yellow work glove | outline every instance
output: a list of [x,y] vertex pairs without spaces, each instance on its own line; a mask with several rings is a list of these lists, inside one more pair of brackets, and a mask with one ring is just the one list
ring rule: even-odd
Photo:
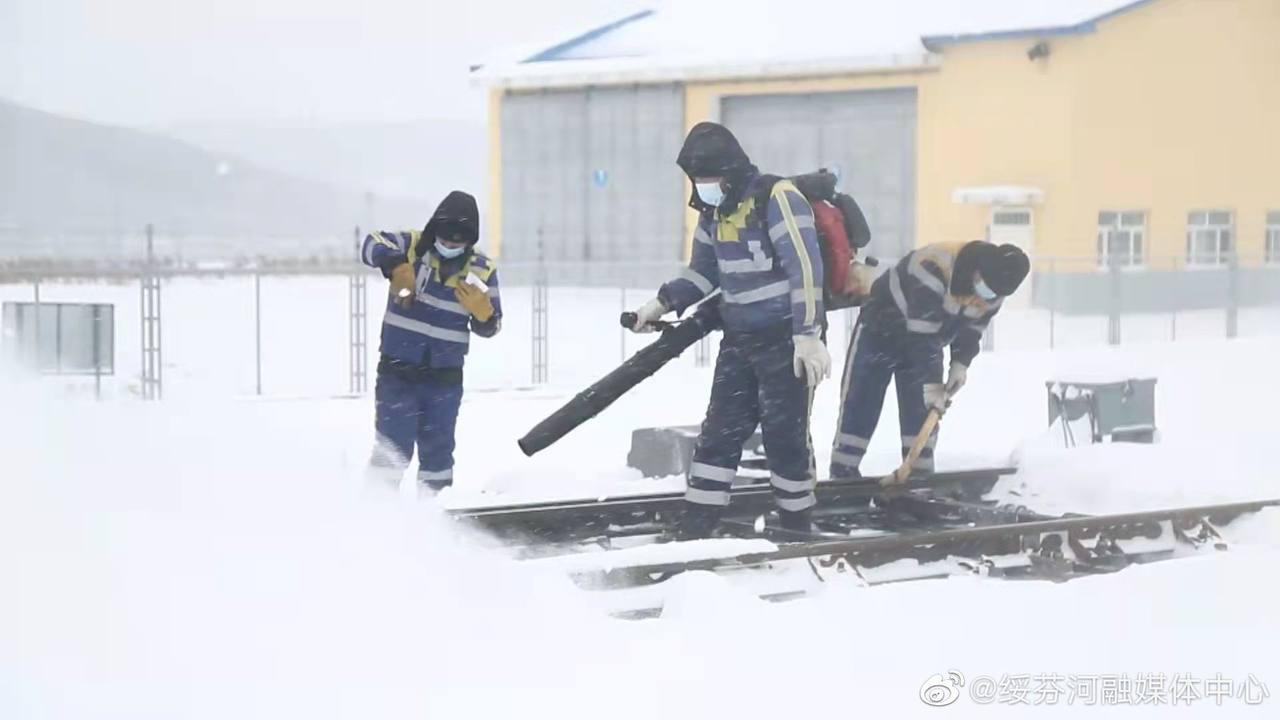
[[464,281],[459,283],[455,290],[455,294],[460,304],[479,322],[486,322],[494,315],[494,309],[486,291]]
[[414,270],[410,263],[406,262],[395,267],[390,278],[390,293],[395,302],[403,308],[407,309],[412,307],[415,300],[416,288],[416,278]]

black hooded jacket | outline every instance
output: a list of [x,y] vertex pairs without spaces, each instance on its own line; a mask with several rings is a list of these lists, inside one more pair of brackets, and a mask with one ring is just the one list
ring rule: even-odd
[[691,129],[677,157],[676,163],[686,174],[693,185],[689,202],[690,207],[705,215],[713,212],[715,208],[702,201],[697,192],[694,179],[700,177],[723,177],[725,181],[725,196],[719,207],[727,214],[739,205],[746,195],[749,185],[758,172],[734,135],[725,126],[711,122],[700,122]]

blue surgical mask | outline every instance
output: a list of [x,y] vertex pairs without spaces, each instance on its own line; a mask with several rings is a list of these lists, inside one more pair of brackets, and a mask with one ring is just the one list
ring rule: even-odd
[[450,247],[446,246],[438,239],[436,239],[434,246],[438,254],[445,259],[452,259],[457,257],[467,250],[466,246]]
[[977,295],[984,300],[989,302],[994,300],[998,297],[997,293],[990,289],[981,278],[975,277],[973,284],[975,293]]
[[699,197],[703,202],[714,207],[719,207],[724,198],[724,192],[719,182],[709,182],[705,183],[695,183],[696,190]]

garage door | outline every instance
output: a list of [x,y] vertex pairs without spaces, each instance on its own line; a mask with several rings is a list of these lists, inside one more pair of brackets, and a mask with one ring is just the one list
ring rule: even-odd
[[913,88],[838,93],[790,94],[725,97],[722,102],[722,120],[738,137],[750,156],[763,172],[788,175],[826,167],[841,176],[840,189],[854,196],[866,215],[872,232],[871,254],[898,258],[915,246],[915,171],[916,93]]
[[682,176],[674,161],[683,138],[683,92],[675,85],[511,93],[502,102],[503,263],[537,262],[540,251],[547,262],[559,265],[566,274],[579,274],[586,263],[602,266],[611,264],[663,265],[679,261],[684,250],[683,213],[686,197]]

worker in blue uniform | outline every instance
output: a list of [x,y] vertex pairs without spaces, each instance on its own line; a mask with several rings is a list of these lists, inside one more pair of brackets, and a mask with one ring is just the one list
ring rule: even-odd
[[[982,334],[1001,307],[1004,299],[1015,292],[1029,273],[1030,261],[1019,247],[978,241],[966,243],[939,243],[915,249],[875,281],[861,311],[851,339],[842,381],[842,406],[829,469],[833,479],[861,478],[860,467],[879,419],[890,379],[896,387],[903,458],[909,453],[932,407],[944,412],[951,397],[966,383],[968,368],[979,353]],[[930,473],[934,468],[935,429],[912,470]],[[944,380],[944,349],[950,347],[949,369]]]
[[475,248],[479,238],[479,216],[475,199],[465,192],[452,191],[440,204],[422,231],[376,232],[366,236],[362,250],[363,263],[380,269],[391,285],[381,333],[381,352],[375,389],[377,442],[371,459],[371,478],[397,486],[416,448],[418,457],[418,486],[421,492],[433,493],[453,483],[455,428],[463,392],[463,369],[472,334],[490,338],[500,330],[502,314],[497,271],[493,261]]
[[781,525],[790,530],[809,531],[815,480],[809,422],[814,387],[830,373],[830,358],[823,340],[823,266],[811,205],[790,181],[760,174],[729,129],[706,121],[692,128],[676,160],[692,184],[689,205],[699,212],[689,265],[675,278],[662,286],[656,297],[637,310],[633,330],[643,331],[668,312],[681,313],[719,289],[724,331],[714,373],[710,402],[694,453],[679,530],[680,537],[700,537],[712,534],[729,500],[745,442],[760,425]]

